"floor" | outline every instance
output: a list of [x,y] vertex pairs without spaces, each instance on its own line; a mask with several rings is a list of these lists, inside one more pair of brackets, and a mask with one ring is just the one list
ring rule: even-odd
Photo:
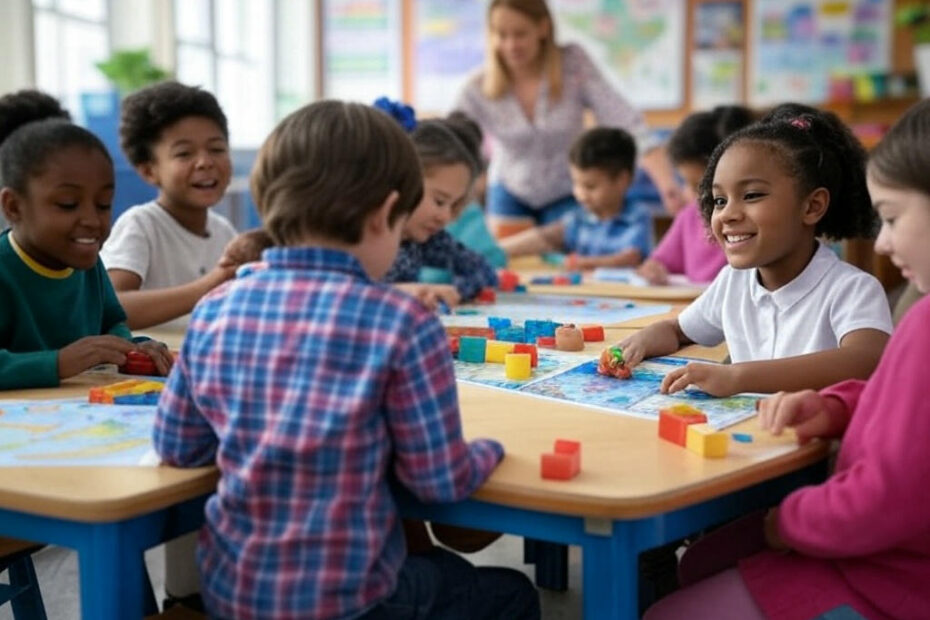
[[[78,576],[76,554],[69,550],[57,547],[48,547],[34,555],[34,561],[39,578],[44,602],[49,620],[76,620],[80,618]],[[581,556],[578,548],[571,548],[569,556],[569,579],[570,589],[566,592],[541,591],[540,597],[544,620],[565,620],[581,618]],[[476,565],[508,566],[523,571],[532,578],[533,566],[522,564],[523,550],[522,539],[514,536],[504,536],[489,547],[467,557]],[[163,554],[160,547],[146,553],[146,561],[156,594],[160,601],[163,595]],[[0,620],[13,620],[9,605],[0,608]],[[0,579],[6,582],[5,574]]]

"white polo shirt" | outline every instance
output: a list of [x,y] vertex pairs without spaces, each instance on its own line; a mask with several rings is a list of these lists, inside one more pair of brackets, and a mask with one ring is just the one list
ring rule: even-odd
[[207,228],[208,236],[202,237],[191,232],[183,227],[166,211],[153,201],[129,209],[118,219],[108,239],[101,250],[100,256],[107,269],[121,269],[135,273],[142,279],[140,290],[158,289],[182,285],[194,281],[214,268],[221,257],[226,246],[238,233],[227,219],[211,211],[208,212]]
[[854,330],[872,328],[891,334],[892,326],[890,310],[884,291],[876,278],[841,260],[826,246],[820,244],[811,261],[795,279],[775,291],[768,291],[759,283],[757,268],[737,270],[729,266],[723,268],[707,290],[680,314],[678,321],[683,332],[690,340],[705,346],[714,346],[725,340],[733,363],[789,357],[838,348],[843,337]]

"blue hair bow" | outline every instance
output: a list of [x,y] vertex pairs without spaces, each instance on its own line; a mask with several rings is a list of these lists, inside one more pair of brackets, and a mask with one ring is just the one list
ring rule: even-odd
[[410,132],[416,128],[417,122],[414,109],[410,106],[399,101],[395,101],[383,96],[374,101],[374,107],[379,109],[385,112],[393,118],[403,127],[405,131]]

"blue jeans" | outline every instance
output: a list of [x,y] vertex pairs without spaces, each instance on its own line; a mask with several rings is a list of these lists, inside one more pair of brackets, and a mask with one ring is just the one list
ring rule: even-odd
[[564,214],[581,207],[575,198],[571,195],[559,199],[553,202],[538,208],[532,207],[511,194],[502,184],[494,184],[489,187],[486,198],[488,215],[499,218],[528,219],[533,219],[536,225],[544,225],[559,220]]
[[490,567],[476,567],[458,555],[443,549],[437,548],[428,552],[409,556],[400,570],[397,587],[392,596],[367,612],[360,620],[537,620],[541,617],[538,593],[525,575],[513,569]]

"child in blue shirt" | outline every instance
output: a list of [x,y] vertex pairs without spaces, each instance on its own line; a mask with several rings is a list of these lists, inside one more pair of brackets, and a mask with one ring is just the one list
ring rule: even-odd
[[217,491],[207,502],[199,552],[204,601],[211,617],[272,620],[298,618],[539,618],[538,596],[525,576],[509,569],[475,568],[453,553],[438,549],[405,558],[404,534],[390,487],[393,478],[424,501],[456,501],[467,497],[485,481],[504,454],[495,440],[463,440],[451,354],[439,319],[412,297],[380,282],[395,258],[407,220],[423,195],[420,165],[409,139],[391,118],[367,106],[326,100],[303,107],[282,121],[262,146],[252,174],[252,189],[263,224],[276,246],[263,252],[264,268],[247,271],[208,294],[195,308],[179,358],[157,409],[154,444],[165,463],[177,466],[217,465],[221,478]]
[[88,131],[71,123],[69,116],[52,97],[36,91],[23,91],[0,98],[0,198],[4,216],[12,228],[0,234],[0,351],[0,389],[51,387],[100,363],[124,364],[128,352],[139,349],[152,356],[159,374],[166,374],[173,363],[165,346],[151,341],[134,345],[124,314],[97,253],[110,232],[111,203],[114,191],[114,166],[102,142]]
[[569,154],[574,196],[585,209],[570,211],[557,222],[527,230],[502,240],[501,246],[509,257],[557,251],[570,253],[567,266],[574,269],[592,269],[598,267],[636,266],[648,255],[651,245],[651,214],[646,206],[627,199],[626,195],[632,181],[636,155],[636,147],[633,138],[622,129],[602,127],[588,130],[577,139]]

